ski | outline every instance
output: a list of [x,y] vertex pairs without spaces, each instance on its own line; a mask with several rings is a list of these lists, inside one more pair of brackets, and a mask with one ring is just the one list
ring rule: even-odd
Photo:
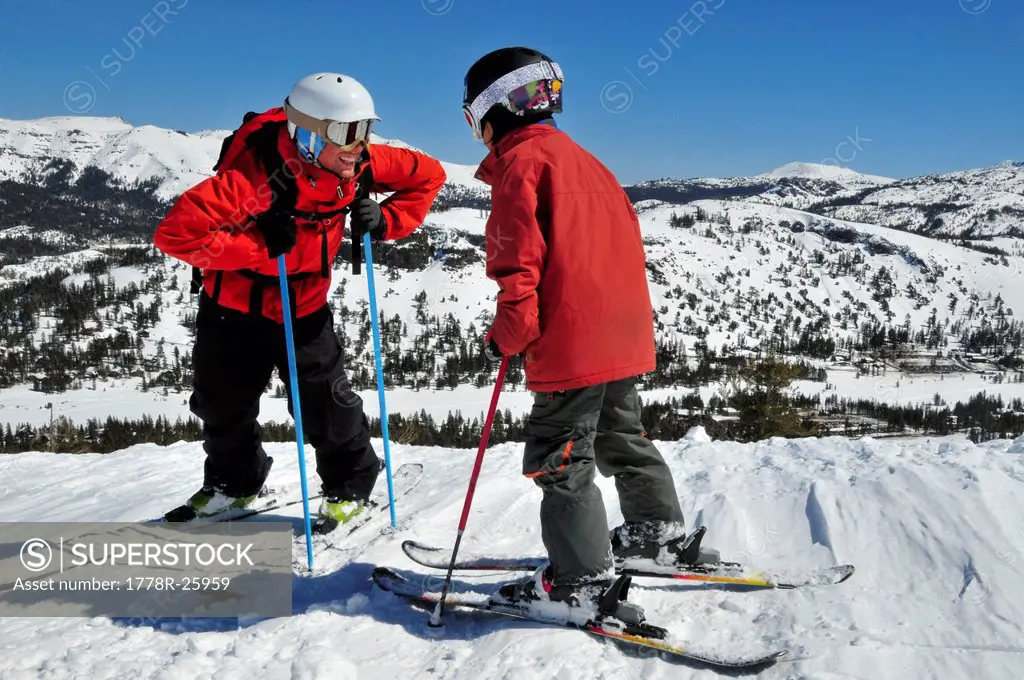
[[[231,509],[208,517],[202,517],[195,514],[189,506],[183,505],[173,509],[161,517],[145,521],[151,523],[215,523],[235,521],[241,520],[273,510],[302,503],[302,499],[286,499],[284,490],[276,487],[265,486],[259,493],[253,503],[244,508]],[[320,498],[320,494],[310,497],[310,501]]]
[[[600,620],[583,616],[578,619],[543,616],[540,612],[532,611],[527,607],[490,602],[484,593],[449,593],[445,601],[446,606],[480,611],[574,629],[581,630],[596,636],[667,653],[677,657],[718,667],[735,668],[746,668],[767,665],[775,662],[787,654],[784,650],[744,655],[718,654],[691,649],[686,644],[672,639],[667,630],[647,623],[636,625],[626,624],[615,619]],[[372,580],[379,588],[423,607],[434,607],[440,599],[440,593],[430,591],[386,567],[376,567],[372,574]]]
[[[350,534],[371,521],[389,513],[390,509],[386,487],[382,492],[377,492],[367,503],[366,509],[347,522],[339,525],[331,531],[322,531],[318,530],[314,520],[313,534],[314,538],[321,537],[331,538]],[[419,463],[407,463],[400,466],[393,474],[393,482],[396,502],[416,487],[422,478],[425,467]]]
[[[315,521],[312,530],[312,536],[314,551],[319,554],[326,554],[336,549],[344,549],[346,537],[360,533],[359,544],[364,545],[379,534],[374,531],[369,537],[365,533],[368,527],[377,526],[381,527],[379,535],[385,534],[390,528],[389,506],[386,485],[381,485],[371,497],[363,511],[348,521],[328,531],[319,530]],[[418,463],[407,463],[400,466],[393,475],[394,490],[396,502],[412,491],[423,478],[424,466]],[[301,533],[295,537],[293,552],[293,566],[297,572],[307,572],[305,538]],[[314,574],[328,573],[339,567],[334,558],[324,558],[314,570]]]
[[[693,565],[685,567],[663,565],[648,559],[616,560],[615,566],[617,574],[626,574],[636,577],[669,579],[699,582],[718,583],[761,588],[788,589],[834,585],[844,582],[854,574],[855,567],[849,564],[808,570],[794,569],[754,570],[733,562],[724,562],[712,565]],[[463,553],[456,562],[455,569],[474,571],[534,571],[547,561],[544,557],[491,556],[479,554]],[[451,553],[449,549],[428,546],[412,540],[405,540],[401,547],[409,558],[422,566],[447,570],[451,560]]]

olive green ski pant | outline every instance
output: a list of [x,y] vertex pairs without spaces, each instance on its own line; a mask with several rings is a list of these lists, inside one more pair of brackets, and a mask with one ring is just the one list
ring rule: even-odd
[[608,571],[612,563],[608,522],[602,495],[595,482],[595,469],[607,478],[613,476],[623,518],[627,522],[683,522],[683,515],[671,473],[658,449],[647,437],[641,416],[635,377],[561,392],[536,393],[527,424],[523,474],[532,479],[543,491],[541,510],[542,539],[552,564],[554,584],[586,582]]

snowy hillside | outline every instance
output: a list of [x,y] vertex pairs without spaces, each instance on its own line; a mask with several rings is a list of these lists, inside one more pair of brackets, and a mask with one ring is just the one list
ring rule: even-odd
[[883,226],[947,237],[983,238],[1010,236],[1017,239],[1024,235],[1024,162],[1007,161],[993,167],[900,180],[884,186],[868,189],[858,195],[855,201],[832,200],[823,202],[818,208],[824,213],[837,218],[871,223]]
[[[951,243],[871,225],[826,220],[800,211],[744,202],[698,201],[685,206],[647,204],[639,211],[649,259],[649,279],[659,339],[679,342],[691,366],[708,350],[722,356],[772,345],[809,358],[828,370],[824,382],[801,382],[803,393],[848,399],[864,396],[897,403],[929,402],[937,391],[951,401],[986,389],[1015,399],[1024,395],[1013,365],[995,366],[998,355],[972,364],[973,352],[988,351],[983,329],[1004,329],[1006,343],[1016,342],[1012,324],[1024,306],[1024,294],[1017,282],[1023,261],[1014,255],[1004,261]],[[66,395],[32,391],[25,385],[0,389],[0,423],[42,423],[52,415],[40,406],[54,402],[57,416],[100,418],[116,402],[118,411],[136,416],[146,413],[188,418],[187,393],[159,388],[176,352],[189,352],[195,299],[187,292],[191,270],[183,263],[154,254],[147,264],[116,266],[117,251],[85,250],[0,268],[7,285],[54,268],[89,262],[110,274],[96,278],[83,273],[67,276],[62,285],[90,296],[88,286],[109,284],[122,291],[121,299],[101,308],[108,319],[83,319],[80,333],[60,343],[86,349],[96,334],[110,336],[118,326],[146,336],[139,339],[151,392],[139,400],[140,373],[107,366],[97,388],[93,370],[67,376],[74,384]],[[484,220],[476,210],[454,209],[429,216],[421,238],[441,255],[411,269],[388,266],[389,258],[378,256],[378,304],[383,318],[401,320],[402,337],[393,351],[411,352],[428,347],[438,357],[459,355],[459,346],[435,331],[435,319],[454,318],[464,345],[470,326],[482,334],[493,311],[493,288],[482,270]],[[368,410],[375,410],[373,349],[366,332],[366,284],[343,263],[336,263],[330,298],[346,340],[350,369],[361,377]],[[388,395],[393,412],[413,413],[423,408],[442,419],[452,407],[444,361],[432,362],[408,375],[388,374],[397,383]],[[904,332],[909,344],[880,359],[867,343],[858,353],[849,347],[871,342],[881,328]],[[31,336],[37,347],[63,332],[55,316],[43,315]],[[274,397],[276,377],[262,410],[266,417],[285,421],[284,400]],[[649,386],[645,398],[680,396],[687,389],[678,384]],[[488,399],[463,373],[458,389],[480,394],[468,415],[476,416]],[[722,387],[712,382],[698,388],[705,403]],[[440,380],[446,389],[428,398],[410,387],[432,388]],[[156,321],[140,321],[139,306],[156,314]],[[692,227],[671,226],[683,216],[695,219]],[[934,388],[913,388],[915,379]],[[825,339],[834,343],[831,350],[820,348]],[[520,413],[529,402],[516,401]]]
[[655,200],[671,203],[685,203],[705,199],[748,201],[793,208],[804,208],[829,199],[849,199],[864,190],[890,184],[894,179],[860,173],[837,165],[793,162],[762,174],[746,177],[677,179],[665,178],[642,182],[625,188],[634,201]]
[[[659,444],[673,472],[689,526],[707,525],[706,544],[720,548],[724,557],[758,568],[811,567],[853,562],[857,572],[845,584],[820,588],[768,591],[635,580],[630,597],[645,607],[649,620],[667,626],[692,648],[716,650],[789,649],[793,657],[759,673],[756,678],[998,680],[1018,677],[1024,661],[1024,443],[1005,441],[974,445],[960,438],[898,440],[771,440],[747,445],[714,441],[696,431],[685,441]],[[444,629],[427,628],[428,614],[373,588],[368,579],[374,566],[385,565],[440,587],[445,572],[412,564],[399,548],[407,538],[446,548],[452,546],[475,451],[393,446],[393,464],[424,463],[423,481],[397,504],[398,531],[385,534],[386,516],[329,550],[315,552],[315,573],[306,572],[301,503],[267,517],[288,517],[295,526],[293,565],[293,617],[267,620],[52,619],[0,618],[0,678],[259,678],[275,679],[433,677],[439,680],[544,677],[601,678],[719,678],[719,672],[646,653],[638,654],[581,633],[447,609]],[[137,521],[158,515],[196,489],[202,471],[199,445],[181,443],[164,448],[148,445],[106,455],[23,454],[0,457],[0,514],[8,521]],[[542,549],[537,518],[541,492],[520,474],[521,445],[491,447],[486,456],[461,550],[537,555]],[[295,446],[272,445],[275,462],[271,483],[299,489]],[[515,573],[454,573],[454,590],[489,590]],[[612,480],[598,478],[612,526],[621,520]],[[376,492],[387,493],[383,476]]]
[[79,169],[89,166],[95,166],[128,183],[155,178],[160,181],[160,194],[164,197],[177,195],[206,176],[205,169],[213,166],[219,153],[221,140],[226,133],[187,134],[146,125],[136,127],[119,118],[61,116],[28,121],[0,120],[0,179],[16,179],[43,167],[52,159],[67,159]]
[[[737,357],[772,350],[804,363],[804,374],[794,387],[847,426],[851,410],[835,401],[863,400],[905,405],[951,406],[984,391],[1010,400],[1024,397],[1024,328],[1018,319],[1024,304],[1019,281],[1024,251],[1014,229],[1024,229],[1013,202],[1021,197],[1024,163],[913,179],[892,179],[821,164],[792,163],[755,177],[652,180],[625,187],[640,214],[660,353],[658,374],[645,377],[644,399],[699,398],[698,410],[723,420],[732,416],[720,401],[729,384],[726,370]],[[188,418],[189,355],[195,298],[188,293],[190,268],[148,248],[153,228],[167,208],[150,197],[107,187],[95,177],[87,185],[3,183],[6,225],[0,224],[0,294],[11,298],[0,312],[0,426],[43,425],[51,417],[102,418],[114,403],[127,418],[145,415]],[[482,412],[490,377],[479,353],[479,338],[489,325],[496,288],[484,274],[487,191],[472,176],[475,167],[445,164],[449,183],[422,227],[407,239],[376,251],[378,305],[385,323],[385,360],[391,413],[427,412],[442,420],[450,412],[454,394],[472,394],[468,419]],[[166,197],[208,174],[225,131],[186,133],[132,126],[120,119],[62,117],[27,121],[0,121],[0,174],[19,176],[57,156],[74,161],[77,173],[90,164],[126,180],[157,179]],[[335,264],[330,297],[355,381],[371,411],[376,407],[373,346],[369,339],[366,283],[340,258]],[[1004,235],[995,239],[936,238],[921,219],[889,228],[889,213],[905,203],[920,217],[953,200],[965,216],[1002,202],[994,220]],[[284,422],[282,386],[276,379],[266,392],[263,414]],[[513,403],[516,416],[529,407],[520,392]],[[401,140],[379,142],[409,147]]]
[[[973,236],[1003,235],[1017,226],[1024,234],[1024,163],[1008,161],[996,167],[898,179],[860,173],[839,165],[793,162],[759,175],[729,178],[654,179],[626,187],[634,201],[653,199],[678,203],[701,199],[745,200],[822,212],[837,218],[909,230],[956,236],[974,226]],[[61,116],[24,121],[0,119],[0,179],[23,179],[55,159],[69,159],[79,171],[88,166],[97,167],[128,183],[156,179],[160,198],[170,198],[211,174],[221,143],[230,130],[208,130],[192,133],[158,128],[150,125],[134,126],[122,119],[81,116]],[[486,195],[486,187],[473,177],[476,166],[442,162],[448,175],[449,190],[467,190],[476,195]],[[375,142],[415,148],[400,140],[374,137]],[[431,153],[444,157],[440,150],[426,149]]]
[[[747,202],[696,201],[686,206],[652,206],[642,212],[649,257],[656,272],[651,284],[667,308],[657,320],[688,336],[703,322],[713,329],[705,341],[713,347],[745,337],[763,340],[790,329],[797,333],[815,325],[835,338],[853,337],[861,332],[861,323],[906,325],[913,332],[928,325],[933,315],[943,334],[954,333],[962,314],[997,313],[998,299],[1010,310],[1024,310],[1024,294],[1019,285],[1021,257],[1006,265],[987,254],[929,238],[866,224],[824,219],[810,213]],[[672,228],[671,216],[695,215],[700,210],[708,219],[689,228]],[[686,304],[688,295],[696,297],[696,305]]]

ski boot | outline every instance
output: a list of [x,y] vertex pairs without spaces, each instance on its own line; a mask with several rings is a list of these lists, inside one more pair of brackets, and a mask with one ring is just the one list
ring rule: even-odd
[[519,608],[531,613],[544,613],[545,603],[560,603],[569,608],[565,614],[567,620],[582,626],[595,625],[626,633],[664,638],[666,630],[645,623],[645,612],[639,605],[627,601],[628,589],[632,578],[626,574],[615,578],[598,578],[571,584],[553,585],[551,578],[551,568],[549,564],[540,568],[531,576],[523,580],[505,584],[489,599],[491,603]]
[[650,560],[660,565],[669,564],[683,566],[709,566],[721,563],[720,552],[715,549],[702,547],[701,542],[707,530],[703,525],[687,535],[682,523],[656,522],[627,522],[613,530],[610,537],[613,554],[617,563],[627,560]]
[[545,602],[563,602],[571,607],[580,607],[590,604],[596,604],[605,591],[612,585],[613,578],[597,578],[572,584],[554,585],[552,581],[552,569],[549,563],[534,572],[532,576],[502,585],[496,594],[491,598],[493,602],[499,602],[503,604],[528,606],[534,603]]
[[[259,490],[252,494],[236,495],[228,494],[219,485],[205,484],[183,504],[166,513],[163,517],[164,522],[187,522],[199,519],[227,519],[233,516],[246,514],[257,501],[270,495],[270,490],[261,483]],[[273,458],[268,456],[264,481],[273,463]]]
[[[313,533],[326,534],[335,530],[338,526],[352,522],[356,517],[361,515],[367,511],[370,504],[364,500],[347,499],[336,493],[332,493],[321,486],[322,498],[317,517],[312,528]],[[386,463],[384,459],[378,458],[378,474],[385,469]]]
[[362,501],[348,500],[337,497],[331,497],[325,495],[322,500],[315,523],[312,529],[313,533],[324,534],[332,532],[339,526],[350,522],[359,515],[366,511],[366,503]]

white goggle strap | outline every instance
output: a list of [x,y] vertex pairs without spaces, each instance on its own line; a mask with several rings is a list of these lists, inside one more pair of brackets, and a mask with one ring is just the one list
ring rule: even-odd
[[562,81],[563,77],[561,67],[556,62],[531,64],[521,67],[503,76],[494,82],[474,99],[469,108],[477,125],[486,113],[496,104],[505,102],[507,97],[510,92],[529,83],[540,80],[556,78]]

